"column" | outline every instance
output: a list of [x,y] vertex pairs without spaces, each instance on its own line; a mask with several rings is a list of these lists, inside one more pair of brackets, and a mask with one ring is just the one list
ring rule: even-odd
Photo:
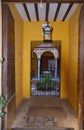
[[38,79],[40,79],[40,59],[38,59]]
[[55,79],[57,76],[57,59],[55,59]]

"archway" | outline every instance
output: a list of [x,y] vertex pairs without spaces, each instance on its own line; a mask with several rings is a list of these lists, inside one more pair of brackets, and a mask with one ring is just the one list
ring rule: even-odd
[[[35,72],[36,76],[34,77],[32,76],[31,94],[32,95],[44,95],[46,96],[51,95],[55,96],[53,95],[59,96],[60,81],[59,74],[60,76],[59,72],[60,73],[59,69],[60,71],[59,62],[59,53],[57,48],[51,43],[43,43],[39,45],[34,48],[33,53],[34,61],[36,62],[31,62],[35,65],[31,68],[35,69],[31,71]],[[38,85],[39,84],[41,85],[39,86],[41,90],[42,91],[37,91],[39,90]],[[33,68],[36,66],[37,69]],[[52,83],[52,88],[51,86]],[[42,85],[42,89],[41,87]],[[53,91],[50,91],[51,90]]]
[[58,57],[56,60],[52,52],[47,51],[43,53],[41,57],[41,64],[40,69],[41,67],[40,71],[42,76],[42,73],[51,73],[51,74],[53,78],[57,78],[57,69],[58,71],[57,65],[58,61],[57,63],[58,59]]
[[55,78],[56,76],[57,71],[56,73],[57,66],[58,52],[58,50],[50,43],[44,43],[38,46],[34,49],[34,53],[36,53],[38,60],[38,80],[40,77],[40,67],[41,69],[40,62],[42,54],[46,52],[50,52],[53,53],[54,57],[55,61],[54,59],[55,63],[54,61],[54,66],[55,70],[54,68],[55,74]]

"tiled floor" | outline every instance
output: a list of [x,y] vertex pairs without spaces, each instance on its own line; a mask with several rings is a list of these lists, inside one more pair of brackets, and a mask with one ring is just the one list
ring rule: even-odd
[[23,100],[17,110],[17,115],[12,127],[12,128],[16,127],[25,128],[40,128],[38,129],[43,128],[60,128],[64,127],[73,128],[76,130],[78,130],[78,122],[77,113],[75,112],[74,111],[69,103],[66,99],[61,99],[57,98],[54,96],[33,96],[35,97],[31,97],[29,100],[25,99]]

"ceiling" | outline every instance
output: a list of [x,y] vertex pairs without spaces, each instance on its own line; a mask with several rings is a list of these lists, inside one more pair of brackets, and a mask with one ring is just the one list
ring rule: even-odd
[[70,3],[15,3],[15,7],[16,7],[20,15],[24,21],[34,21],[32,20],[38,21],[42,20],[47,21],[51,21],[49,20],[54,21],[59,20],[64,21],[70,19],[71,16],[74,12],[78,5],[77,3],[72,3],[68,2]]

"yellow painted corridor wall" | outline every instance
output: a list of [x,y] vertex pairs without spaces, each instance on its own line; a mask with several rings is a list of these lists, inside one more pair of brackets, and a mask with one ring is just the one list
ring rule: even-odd
[[78,108],[78,92],[79,94],[78,89],[78,43],[79,45],[78,41],[79,27],[78,21],[79,23],[79,17],[81,5],[79,5],[76,10],[72,16],[69,21],[69,50],[68,54],[69,52],[68,62],[69,66],[68,73],[68,81],[67,79],[68,83],[67,81],[68,87],[68,98],[75,110],[79,109]]
[[[61,90],[60,88],[61,94],[61,98],[67,98],[71,103],[75,110],[77,110],[78,100],[78,90],[77,86],[78,70],[78,21],[80,10],[80,6],[79,6],[69,21],[64,22],[58,21],[54,22],[50,22],[50,24],[53,28],[53,40],[60,40],[61,42],[61,85],[60,83]],[[15,13],[17,12],[14,8],[12,4],[11,5],[11,9],[14,16],[16,20],[15,19],[16,25],[16,96],[17,106],[23,97],[28,98],[30,97],[30,85],[31,79],[30,81],[31,71],[31,41],[36,41],[43,40],[42,35],[42,24],[46,22],[41,21],[39,22],[32,21],[34,22],[23,22],[19,16],[20,15]],[[23,55],[23,59],[22,61],[22,57]]]
[[[23,90],[23,96],[26,98],[30,97],[30,83],[31,67],[31,54],[30,56],[31,50],[31,41],[37,40],[35,41],[43,40],[42,35],[42,24],[45,22],[39,21],[41,22],[36,22],[32,21],[34,22],[24,22],[24,29],[23,36],[24,34],[23,39],[24,39],[23,50],[23,87],[24,85]],[[67,98],[67,86],[66,82],[67,72],[67,67],[68,51],[68,33],[69,35],[68,30],[68,21],[66,22],[62,22],[59,21],[55,22],[50,22],[50,24],[53,28],[53,38],[51,39],[56,40],[61,40],[61,48],[62,46],[61,51],[62,49],[61,54],[61,97],[65,98],[66,96]]]

